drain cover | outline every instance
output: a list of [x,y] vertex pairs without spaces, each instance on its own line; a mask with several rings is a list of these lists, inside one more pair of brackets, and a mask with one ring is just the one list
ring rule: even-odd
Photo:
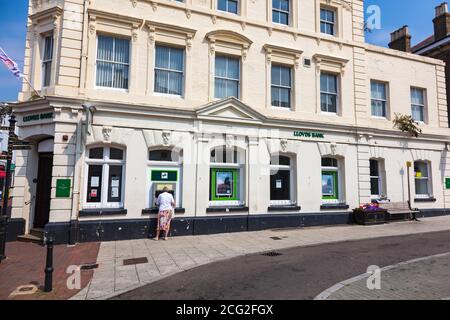
[[99,265],[95,263],[89,263],[91,264],[87,264],[81,265],[80,269],[83,270],[90,270],[98,268]]
[[282,240],[282,238],[278,237],[269,237],[273,240]]
[[123,260],[123,264],[124,266],[128,265],[132,265],[148,263],[148,261],[147,257],[139,257],[141,258],[137,258],[127,259]]
[[273,257],[282,255],[282,254],[278,252],[271,251],[269,252],[264,253],[261,255],[266,256]]

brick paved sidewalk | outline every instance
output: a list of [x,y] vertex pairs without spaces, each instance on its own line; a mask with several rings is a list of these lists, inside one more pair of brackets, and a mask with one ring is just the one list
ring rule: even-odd
[[381,274],[380,289],[368,290],[367,285],[368,276],[364,275],[342,282],[327,292],[322,293],[320,299],[335,300],[448,300],[450,297],[450,253],[448,253],[422,259],[418,259],[383,268]]
[[[98,254],[100,243],[87,243],[69,247],[65,245],[58,245],[54,247],[54,257],[53,290],[51,293],[45,293],[40,290],[33,294],[9,296],[10,294],[20,286],[33,284],[42,289],[45,277],[44,273],[46,256],[46,247],[31,243],[17,242],[11,242],[6,245],[7,259],[0,263],[0,300],[11,299],[17,300],[32,299],[68,299],[81,290],[69,290],[66,285],[66,280],[70,275],[65,272],[69,265],[80,265],[95,262]],[[91,279],[93,274],[93,270],[81,271],[81,284],[83,289],[88,284]]]
[[[95,270],[93,278],[89,285],[72,299],[105,299],[156,281],[182,271],[212,262],[248,254],[293,247],[308,246],[334,242],[423,233],[450,230],[450,216],[423,219],[419,222],[401,222],[384,225],[368,226],[345,226],[323,227],[283,230],[269,230],[254,232],[181,237],[172,238],[168,241],[144,239],[101,243],[98,258],[99,268]],[[143,258],[130,264],[123,260]]]

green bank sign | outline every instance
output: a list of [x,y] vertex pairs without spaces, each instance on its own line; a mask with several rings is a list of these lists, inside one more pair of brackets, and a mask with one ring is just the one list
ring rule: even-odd
[[48,112],[50,113],[44,113],[32,115],[26,116],[23,117],[23,122],[27,122],[36,121],[47,119],[52,119],[53,117],[53,112]]
[[299,131],[294,131],[294,135],[295,137],[306,138],[317,138],[324,139],[325,137],[324,133],[318,132]]

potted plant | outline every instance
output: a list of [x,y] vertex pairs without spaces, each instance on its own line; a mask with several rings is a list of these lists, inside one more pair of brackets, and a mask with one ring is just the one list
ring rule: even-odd
[[367,225],[384,224],[386,221],[386,210],[380,207],[378,203],[370,203],[368,204],[364,204],[357,208],[353,209],[355,220],[356,223],[362,225]]

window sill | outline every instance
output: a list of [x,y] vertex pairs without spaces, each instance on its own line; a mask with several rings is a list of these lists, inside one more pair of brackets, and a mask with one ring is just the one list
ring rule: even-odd
[[324,204],[320,206],[320,210],[340,210],[349,209],[349,205],[345,204]]
[[428,198],[416,198],[415,197],[414,202],[435,202],[437,201],[436,198],[432,197]]
[[206,209],[206,212],[209,213],[230,212],[248,212],[249,210],[249,208],[244,206],[235,206],[221,207],[217,206],[219,207],[210,207]]
[[[157,208],[147,208],[142,210],[142,215],[158,214],[159,209]],[[175,214],[184,214],[185,212],[185,208],[175,208]]]
[[109,209],[87,209],[79,211],[79,217],[83,217],[102,216],[125,215],[127,215],[127,210],[122,208],[117,209],[111,208]]
[[301,209],[301,207],[300,206],[290,205],[272,205],[274,206],[269,206],[268,209],[269,212],[280,211],[300,211]]

